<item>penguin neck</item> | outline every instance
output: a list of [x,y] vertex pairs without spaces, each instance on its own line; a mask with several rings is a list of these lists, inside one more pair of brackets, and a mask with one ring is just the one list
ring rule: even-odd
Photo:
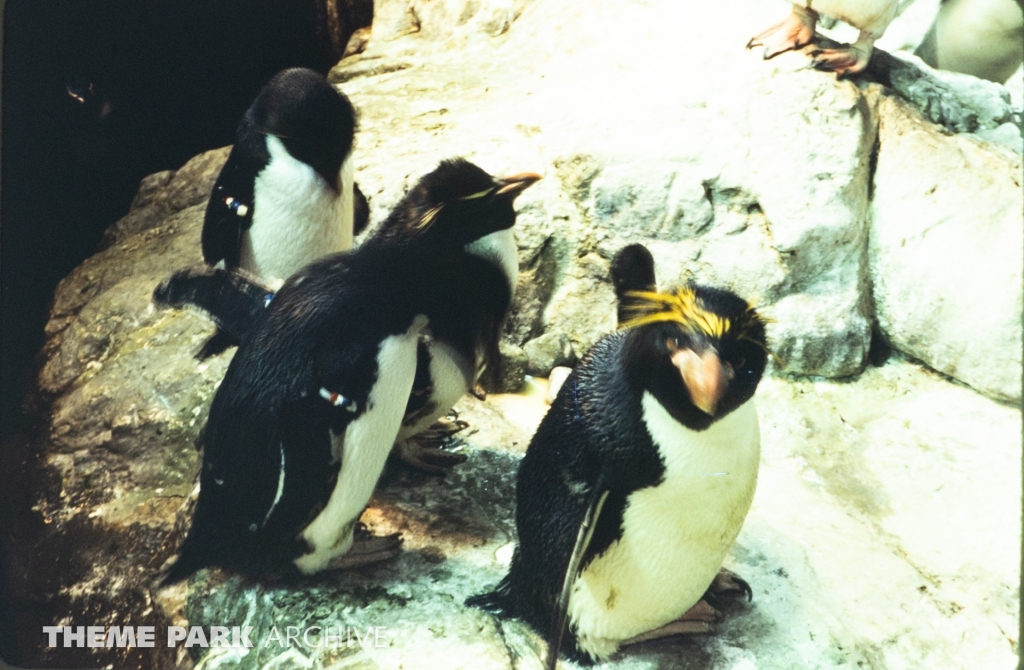
[[510,294],[514,294],[518,278],[519,267],[517,246],[512,228],[508,228],[491,233],[464,246],[466,252],[492,263],[500,269],[509,286]]

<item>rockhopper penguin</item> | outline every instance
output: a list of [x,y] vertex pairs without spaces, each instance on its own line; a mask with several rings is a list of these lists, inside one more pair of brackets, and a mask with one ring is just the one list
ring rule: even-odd
[[[369,216],[365,199],[355,186],[352,153],[356,117],[350,101],[317,72],[303,67],[280,71],[264,86],[237,126],[236,142],[216,181],[207,206],[202,234],[202,253],[207,264],[244,269],[276,290],[287,278],[312,261],[330,253],[348,250]],[[219,334],[196,357],[204,358],[237,343]]]
[[[177,559],[165,574],[164,583],[177,581],[205,566],[217,565],[255,576],[267,571],[296,570],[309,574],[328,568],[355,565],[394,554],[395,544],[367,543],[368,549],[353,546],[353,529],[372,493],[391,447],[404,432],[436,418],[434,408],[408,412],[417,366],[425,364],[436,388],[427,396],[442,406],[474,380],[479,362],[495,345],[513,290],[507,248],[516,217],[512,201],[539,177],[531,173],[498,180],[469,162],[459,159],[445,162],[418,182],[382,225],[381,232],[352,252],[327,256],[292,276],[250,327],[214,397],[204,435],[199,497],[190,528]],[[425,335],[429,359],[424,362],[418,350]]]
[[[418,365],[413,388],[395,447],[395,454],[410,466],[429,473],[442,474],[450,467],[465,460],[463,455],[434,448],[452,431],[441,428],[431,431],[430,427],[450,410],[462,395],[474,386],[488,360],[493,364],[497,361],[498,334],[485,338],[480,351],[475,351],[435,333],[432,337],[421,337],[418,347]],[[210,318],[218,327],[220,333],[213,338],[226,338],[239,343],[275,295],[268,287],[241,271],[209,268],[188,268],[177,272],[156,287],[153,298],[157,304],[180,308],[195,308]],[[505,229],[475,242],[468,248],[478,255],[490,259],[502,272],[512,294],[518,277],[518,254],[512,229]],[[402,224],[403,219],[393,216],[378,228],[371,240],[397,242],[417,231]],[[526,174],[509,178],[508,183],[521,184],[524,189],[540,177]],[[492,317],[503,321],[510,305],[509,301]],[[504,195],[515,195],[510,186]],[[476,194],[481,199],[486,193]]]
[[613,265],[615,287],[628,317],[617,332],[597,342],[565,383],[532,440],[518,472],[516,521],[519,538],[509,572],[494,592],[468,599],[471,605],[524,620],[549,640],[547,668],[554,668],[560,646],[571,659],[586,664],[608,658],[623,645],[672,634],[709,631],[717,612],[703,598],[730,591],[751,594],[748,584],[720,567],[738,533],[753,498],[759,463],[759,432],[752,397],[766,365],[764,322],[748,303],[726,290],[690,285],[665,293],[654,293],[653,262],[645,248],[635,245],[620,252]]

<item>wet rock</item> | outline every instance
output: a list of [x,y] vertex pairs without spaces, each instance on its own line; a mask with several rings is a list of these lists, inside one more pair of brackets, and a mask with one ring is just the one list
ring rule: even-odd
[[502,341],[500,345],[501,368],[493,389],[487,389],[502,393],[516,393],[522,389],[528,365],[528,357],[522,348]]
[[523,350],[527,358],[526,373],[532,375],[546,377],[555,366],[571,366],[577,359],[568,336],[564,332],[556,331],[549,331],[543,335],[528,342],[524,345]]
[[195,156],[177,171],[164,171],[144,178],[128,214],[105,231],[100,248],[105,248],[116,241],[159,225],[171,214],[198,204],[204,205],[230,151],[229,146]]

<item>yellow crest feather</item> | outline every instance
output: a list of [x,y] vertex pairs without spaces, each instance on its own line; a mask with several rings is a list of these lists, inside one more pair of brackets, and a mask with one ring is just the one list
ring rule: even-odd
[[710,337],[720,338],[732,328],[731,320],[705,309],[697,297],[692,287],[687,286],[668,293],[662,293],[646,291],[629,291],[625,295],[637,302],[627,306],[626,310],[633,315],[620,325],[621,330],[662,322],[673,322],[678,323],[688,330],[702,333]]

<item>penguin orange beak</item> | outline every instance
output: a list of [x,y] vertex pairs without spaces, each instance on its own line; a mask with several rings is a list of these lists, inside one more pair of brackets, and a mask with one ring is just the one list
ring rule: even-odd
[[534,173],[522,173],[506,177],[498,180],[499,188],[494,195],[505,195],[512,199],[518,196],[521,192],[541,179],[541,175]]
[[691,349],[679,349],[671,357],[672,362],[677,368],[695,406],[708,415],[714,416],[719,402],[734,374],[731,367],[723,364],[718,354],[712,347],[699,354]]

